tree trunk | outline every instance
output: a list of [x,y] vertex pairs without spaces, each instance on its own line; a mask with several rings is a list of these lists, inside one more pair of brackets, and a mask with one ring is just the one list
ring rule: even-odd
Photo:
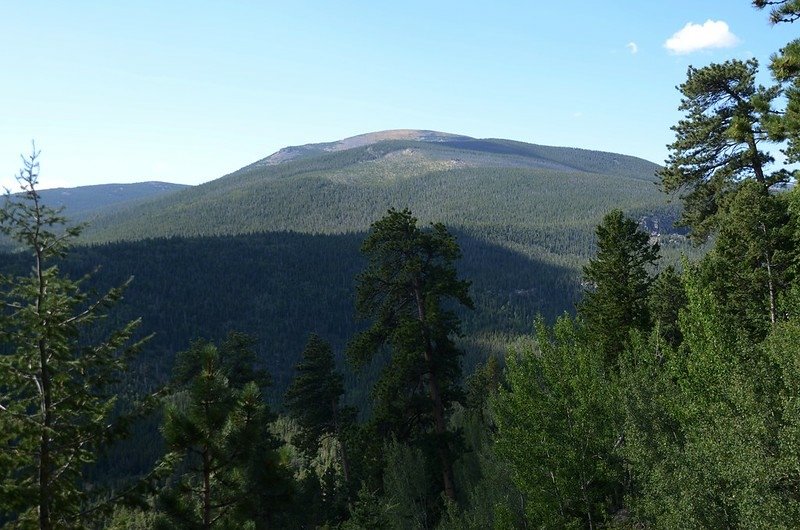
[[428,383],[430,397],[433,404],[432,410],[434,419],[435,432],[439,438],[437,445],[437,451],[440,461],[445,494],[449,500],[455,502],[456,498],[452,465],[449,460],[444,439],[446,432],[446,426],[444,418],[444,410],[437,378],[433,366],[433,356],[432,345],[425,326],[425,312],[419,280],[415,278],[414,285],[414,291],[418,312],[418,317],[423,329],[425,346],[424,351],[424,358],[427,365],[429,377]]
[[[51,513],[52,494],[51,455],[50,441],[52,426],[52,383],[50,378],[47,345],[45,338],[40,338],[37,343],[38,349],[41,382],[40,391],[41,395],[42,429],[40,443],[38,482],[39,490],[39,527],[43,530],[48,530],[52,528]],[[43,270],[43,247],[39,239],[39,228],[41,224],[41,215],[37,195],[34,195],[34,202],[36,221],[36,229],[33,241],[35,252],[35,270],[37,277],[38,291],[36,299],[36,313],[43,330],[47,327],[47,318],[44,319],[46,288]]]
[[211,466],[209,450],[206,446],[203,453],[203,528],[210,530],[211,528],[211,487],[210,482]]
[[[774,326],[777,320],[776,297],[774,282],[769,249],[764,252],[765,262],[767,270],[768,285],[769,293],[770,314],[771,324]],[[765,238],[768,242],[767,235],[767,230],[765,225],[762,221],[761,228]]]
[[39,527],[43,530],[48,530],[52,528],[50,509],[52,501],[52,489],[50,440],[52,424],[52,396],[51,383],[48,369],[47,354],[44,340],[39,340],[39,351],[41,367],[41,382],[43,422],[40,443],[40,451],[38,481],[39,489]]
[[334,398],[333,399],[331,404],[334,423],[334,429],[336,433],[336,437],[339,443],[342,467],[345,483],[349,485],[349,464],[345,444],[342,435],[340,425],[338,419],[338,397]]

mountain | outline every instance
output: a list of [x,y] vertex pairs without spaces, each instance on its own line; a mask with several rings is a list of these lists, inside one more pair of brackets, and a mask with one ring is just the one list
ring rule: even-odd
[[85,186],[69,188],[55,188],[38,191],[44,203],[52,207],[64,207],[72,221],[86,221],[113,209],[134,205],[144,201],[162,196],[187,187],[186,185],[152,181],[147,182],[128,184],[106,184]]
[[631,156],[573,148],[544,146],[499,139],[484,139],[424,130],[401,130],[370,133],[338,141],[286,148],[213,181],[130,205],[121,205],[97,217],[85,234],[87,246],[74,261],[85,267],[95,262],[118,281],[133,273],[137,278],[125,300],[132,314],[144,316],[144,331],[157,333],[150,347],[164,360],[198,336],[220,339],[226,330],[236,329],[254,334],[276,380],[276,396],[281,394],[309,332],[317,332],[340,352],[357,328],[353,304],[356,274],[364,264],[358,248],[370,225],[390,208],[409,208],[422,222],[441,221],[456,235],[464,256],[459,265],[460,274],[471,281],[476,311],[462,313],[467,340],[474,342],[467,355],[473,361],[485,355],[487,337],[527,332],[538,313],[549,319],[571,309],[580,292],[580,268],[594,252],[594,230],[604,214],[612,208],[621,208],[661,238],[666,254],[682,251],[681,238],[670,235],[677,210],[655,186],[656,164]]
[[[64,208],[64,214],[72,224],[87,222],[91,224],[97,217],[120,208],[135,207],[142,202],[169,194],[187,187],[186,185],[151,181],[147,182],[128,184],[106,184],[83,186],[68,188],[55,188],[38,190],[43,203],[53,208]],[[10,251],[16,246],[9,237],[0,234],[0,251]]]
[[[345,345],[365,325],[354,317],[356,278],[365,264],[359,248],[370,225],[390,208],[409,208],[422,222],[442,221],[456,237],[464,255],[457,265],[460,276],[470,281],[475,311],[461,311],[465,374],[490,353],[503,353],[514,336],[531,331],[533,321],[539,313],[549,320],[573,308],[581,290],[580,268],[594,252],[594,229],[608,209],[621,208],[661,238],[666,254],[685,249],[670,228],[679,211],[656,188],[654,175],[659,166],[632,156],[573,148],[551,147],[498,139],[480,139],[430,131],[402,130],[366,134],[334,142],[288,147],[211,182],[188,188],[163,184],[117,185],[43,191],[46,203],[66,205],[68,218],[92,219],[81,243],[59,267],[73,278],[99,268],[86,287],[101,292],[134,276],[123,301],[107,321],[111,324],[142,317],[140,336],[152,336],[125,384],[142,389],[167,379],[174,355],[199,338],[220,341],[233,329],[253,335],[260,360],[272,375],[271,401],[280,402],[310,332],[331,343],[345,374],[349,402],[368,410],[368,390],[378,368],[377,364],[358,376],[346,369],[343,354]],[[146,439],[113,465],[122,475],[142,473],[160,453],[157,431],[153,428]],[[28,270],[27,255],[20,253],[0,258],[3,269]],[[140,190],[135,197],[122,192]]]
[[87,237],[92,243],[178,236],[197,237],[285,231],[313,234],[343,234],[364,231],[389,208],[408,208],[423,221],[439,221],[487,242],[557,264],[577,268],[592,251],[593,229],[605,212],[616,206],[654,226],[670,228],[677,211],[653,185],[657,165],[631,156],[572,148],[552,147],[498,139],[479,139],[432,131],[402,130],[372,133],[334,142],[286,148],[213,181],[98,217]]
[[[580,292],[580,268],[594,252],[594,229],[606,211],[620,207],[660,237],[667,253],[684,249],[667,237],[677,213],[653,183],[657,165],[632,156],[571,148],[551,147],[498,139],[481,139],[431,131],[403,130],[372,133],[338,141],[287,148],[204,185],[189,187],[153,183],[99,186],[42,192],[46,202],[67,205],[66,215],[80,220],[93,216],[83,241],[62,268],[74,276],[100,266],[97,288],[105,288],[135,276],[122,309],[124,318],[143,316],[142,334],[155,333],[143,370],[156,370],[163,379],[173,355],[198,337],[219,340],[231,329],[255,335],[260,353],[275,378],[274,399],[280,397],[309,333],[315,332],[333,344],[339,355],[359,326],[354,314],[355,277],[364,264],[358,248],[370,225],[390,208],[409,208],[422,222],[441,221],[455,234],[464,254],[458,272],[471,282],[476,311],[462,312],[468,367],[492,349],[503,351],[504,337],[528,331],[537,313],[549,319],[571,309]],[[349,388],[363,391],[364,385],[351,378]]]

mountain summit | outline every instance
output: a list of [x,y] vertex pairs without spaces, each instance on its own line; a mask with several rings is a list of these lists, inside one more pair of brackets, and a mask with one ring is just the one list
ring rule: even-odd
[[335,152],[374,144],[385,141],[398,140],[421,142],[440,142],[471,138],[466,136],[427,130],[403,129],[396,129],[363,134],[332,142],[307,144],[306,145],[285,147],[265,158],[256,162],[249,167],[281,164],[298,158],[331,152]]
[[577,266],[585,258],[574,254],[576,248],[587,253],[592,247],[594,228],[608,209],[621,208],[634,217],[656,217],[662,227],[670,226],[675,210],[654,185],[656,164],[631,156],[576,148],[554,147],[500,139],[478,139],[467,136],[424,130],[391,130],[360,135],[333,142],[289,147],[213,181],[145,202],[129,209],[122,208],[94,222],[88,236],[93,242],[177,236],[223,236],[264,232],[290,232],[310,234],[346,234],[365,231],[390,208],[409,208],[422,222],[439,221],[480,238],[552,262]]

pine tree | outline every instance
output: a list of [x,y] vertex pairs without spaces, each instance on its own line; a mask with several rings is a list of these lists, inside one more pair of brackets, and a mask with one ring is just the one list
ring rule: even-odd
[[793,259],[797,252],[792,237],[787,195],[775,196],[754,182],[744,182],[737,193],[723,205],[726,222],[719,230],[714,247],[702,262],[705,280],[723,306],[724,310],[734,317],[741,327],[757,338],[763,338],[769,327],[775,324],[779,318],[779,299],[789,287],[789,270]]
[[349,482],[349,463],[343,434],[346,427],[354,421],[354,410],[343,408],[340,401],[344,392],[342,376],[335,368],[334,358],[330,346],[314,333],[310,338],[302,354],[302,358],[296,367],[296,375],[285,395],[284,402],[290,416],[297,421],[301,431],[293,442],[311,458],[315,455],[323,438],[334,438],[337,442],[345,483]]
[[[270,416],[258,384],[254,381],[239,381],[234,385],[230,374],[246,372],[247,368],[232,370],[219,353],[224,349],[199,341],[188,350],[179,354],[176,363],[176,383],[186,382],[166,408],[162,431],[169,451],[160,466],[172,470],[174,477],[158,498],[162,515],[157,524],[162,528],[239,528],[249,525],[266,529],[285,507],[288,490],[283,471],[277,463],[276,445],[268,429]],[[235,358],[249,358],[250,354],[236,354]],[[188,380],[183,377],[191,373]]]
[[786,170],[768,171],[775,158],[761,148],[761,144],[769,141],[767,125],[774,117],[773,103],[780,91],[777,86],[767,88],[754,84],[759,62],[752,59],[747,61],[733,60],[700,68],[688,67],[687,81],[678,87],[683,96],[679,109],[686,112],[686,117],[672,128],[676,134],[676,140],[669,146],[670,155],[660,173],[662,189],[667,192],[681,191],[684,205],[681,223],[691,228],[691,235],[697,241],[703,240],[721,224],[719,215],[722,199],[737,191],[741,181],[752,180],[768,190],[788,180],[789,174]]
[[614,210],[606,215],[597,229],[597,254],[583,269],[584,279],[588,286],[578,307],[578,312],[585,322],[589,337],[603,354],[608,364],[613,365],[624,348],[631,330],[646,330],[649,326],[648,296],[651,279],[648,269],[654,265],[659,255],[659,243],[650,244],[648,234],[638,228],[636,222],[628,218],[619,210]]
[[66,255],[71,242],[80,234],[80,227],[63,227],[66,221],[61,212],[43,205],[38,190],[39,153],[34,149],[17,178],[23,192],[17,195],[7,194],[5,204],[0,213],[0,232],[11,237],[31,259],[29,275],[0,276],[0,427],[0,521],[16,520],[19,525],[46,529],[86,525],[98,508],[87,495],[88,486],[82,479],[86,466],[96,459],[101,448],[124,432],[127,421],[115,408],[118,403],[115,389],[138,346],[130,341],[138,322],[133,321],[112,332],[106,339],[90,345],[87,336],[112,305],[121,299],[123,287],[112,289],[99,299],[91,300],[81,288],[87,278],[72,280],[59,271],[58,260]]
[[452,435],[447,431],[446,414],[448,406],[459,394],[460,354],[451,337],[459,332],[459,322],[451,307],[453,302],[472,308],[472,302],[468,293],[469,283],[457,278],[454,262],[460,257],[459,245],[442,224],[434,224],[427,228],[420,228],[409,210],[389,210],[387,215],[373,224],[361,249],[369,261],[366,269],[358,278],[357,309],[360,315],[374,319],[371,325],[350,344],[348,355],[357,366],[364,366],[387,346],[390,356],[373,391],[375,402],[374,417],[387,439],[394,435],[400,442],[429,438],[432,444],[446,497],[455,501],[455,488],[452,469]]
[[785,22],[793,22],[800,19],[800,0],[753,0],[753,5],[760,10],[770,6],[770,21],[774,24]]
[[679,311],[686,306],[686,294],[680,276],[673,266],[668,266],[658,274],[651,284],[648,305],[653,328],[656,335],[670,347],[675,349],[681,343],[683,338],[678,325]]

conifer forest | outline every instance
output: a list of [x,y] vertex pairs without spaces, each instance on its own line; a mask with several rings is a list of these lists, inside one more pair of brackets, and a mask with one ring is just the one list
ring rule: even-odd
[[[416,131],[414,137],[378,137],[341,148],[326,144],[289,148],[204,185],[139,187],[124,199],[98,186],[68,205],[38,183],[47,145],[25,153],[17,180],[22,192],[6,194],[0,205],[0,527],[12,529],[522,529],[543,528],[689,529],[702,528],[800,528],[800,188],[800,38],[775,51],[769,64],[742,58],[688,70],[680,87],[680,117],[664,165],[610,153]],[[755,0],[753,14],[780,26],[800,23],[800,0]]]

